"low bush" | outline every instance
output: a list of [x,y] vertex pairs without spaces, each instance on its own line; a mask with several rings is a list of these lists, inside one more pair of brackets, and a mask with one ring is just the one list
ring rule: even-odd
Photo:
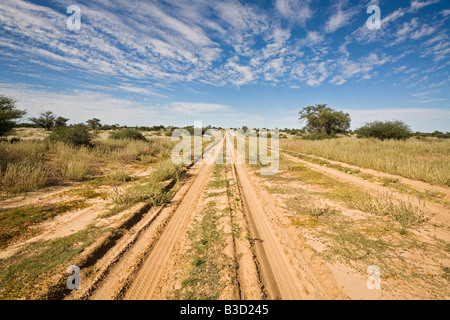
[[82,124],[68,127],[61,127],[55,128],[49,137],[50,141],[56,142],[57,141],[76,146],[87,146],[91,145],[92,139],[93,137],[89,131],[88,127]]
[[138,140],[146,141],[146,139],[142,134],[141,132],[135,129],[131,128],[126,128],[128,129],[123,129],[116,131],[111,132],[109,136],[110,139],[119,140],[123,139]]

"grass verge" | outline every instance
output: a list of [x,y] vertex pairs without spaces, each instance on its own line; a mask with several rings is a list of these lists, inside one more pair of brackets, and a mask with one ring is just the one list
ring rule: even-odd
[[70,201],[52,204],[48,204],[43,206],[25,206],[0,212],[0,248],[3,249],[13,242],[20,238],[27,237],[33,234],[33,226],[37,225],[37,224],[55,217],[66,212],[85,208],[89,206],[84,200],[74,200]]
[[220,274],[226,263],[226,256],[222,251],[224,247],[223,237],[225,232],[219,228],[219,221],[221,214],[217,212],[214,201],[209,202],[201,213],[201,217],[194,221],[194,225],[187,235],[192,246],[188,252],[187,258],[190,262],[190,267],[184,279],[182,280],[180,289],[175,290],[174,295],[174,299],[189,300],[213,300],[218,299],[225,286],[221,280]]

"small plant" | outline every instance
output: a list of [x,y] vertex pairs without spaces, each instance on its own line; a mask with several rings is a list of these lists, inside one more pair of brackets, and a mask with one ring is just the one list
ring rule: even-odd
[[132,180],[132,179],[124,170],[120,169],[116,170],[115,170],[112,172],[107,176],[107,180],[113,182],[128,182]]
[[89,187],[87,187],[80,190],[78,190],[77,195],[84,198],[88,199],[92,199],[100,196],[100,194],[96,192],[96,191]]
[[388,186],[392,184],[396,184],[400,181],[399,180],[398,178],[392,178],[386,177],[388,178],[384,178],[382,179],[383,185],[384,186]]
[[169,190],[161,183],[151,183],[153,184],[148,184],[131,187],[125,190],[121,190],[115,187],[111,193],[110,191],[109,197],[115,205],[108,214],[107,214],[102,217],[109,217],[136,204],[141,203],[146,203],[152,206],[156,206],[161,205],[168,201],[171,196],[173,189]]

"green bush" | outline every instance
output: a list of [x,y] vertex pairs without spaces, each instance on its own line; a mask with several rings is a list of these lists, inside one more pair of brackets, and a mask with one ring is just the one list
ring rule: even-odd
[[394,121],[384,121],[386,122],[376,121],[367,123],[363,126],[355,131],[359,139],[360,138],[376,138],[382,140],[388,139],[405,140],[411,137],[413,134],[408,125],[401,121],[396,120]]
[[116,131],[111,132],[109,136],[110,139],[118,140],[123,139],[137,140],[141,140],[146,141],[146,139],[142,134],[141,132],[135,129],[131,128],[126,128],[128,129],[123,129]]
[[68,127],[59,127],[54,129],[48,138],[53,142],[58,141],[68,144],[76,146],[87,146],[91,145],[92,139],[93,138],[86,125],[80,124]]

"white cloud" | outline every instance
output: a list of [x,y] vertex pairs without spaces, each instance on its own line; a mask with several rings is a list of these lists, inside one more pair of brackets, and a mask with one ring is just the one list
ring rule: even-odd
[[329,82],[334,85],[339,86],[347,82],[347,80],[345,80],[342,76],[338,75],[337,75],[333,77]]
[[50,92],[39,86],[19,85],[17,84],[13,85],[0,83],[0,87],[3,93],[13,96],[17,101],[17,106],[21,109],[27,110],[27,116],[32,117],[43,111],[53,111],[56,115],[66,117],[70,119],[69,123],[80,123],[94,117],[101,119],[103,123],[116,123],[119,118],[122,124],[133,125],[144,125],[152,122],[156,118],[161,116],[154,106],[145,105],[126,99],[117,98],[109,94],[88,90],[76,90],[58,93],[56,92]]
[[307,35],[307,39],[308,43],[312,44],[316,44],[321,43],[324,41],[324,35],[317,31],[309,31]]
[[234,111],[231,107],[219,104],[204,103],[182,102],[172,102],[164,108],[167,109],[176,114],[191,115],[196,115],[200,116],[206,113],[217,112],[225,113]]
[[[430,56],[439,63],[448,57],[450,44],[440,21],[407,17],[413,11],[429,5],[435,1],[413,1],[410,7],[397,9],[382,19],[382,30],[369,30],[365,25],[346,37],[343,42],[330,34],[351,23],[355,15],[364,13],[365,4],[359,4],[347,9],[348,1],[337,1],[324,11],[323,26],[316,31],[309,30],[307,23],[313,16],[316,4],[312,1],[286,0],[272,0],[274,13],[255,4],[234,0],[219,0],[215,1],[197,0],[186,2],[176,0],[132,2],[121,0],[94,0],[80,6],[82,10],[82,30],[76,33],[67,30],[64,23],[68,16],[63,9],[68,0],[54,0],[59,6],[57,10],[20,0],[3,1],[0,7],[0,24],[3,31],[0,45],[3,59],[11,66],[17,64],[17,73],[32,74],[29,68],[19,61],[19,57],[33,65],[33,70],[48,71],[39,73],[42,78],[58,71],[68,78],[71,72],[90,76],[109,77],[116,87],[126,92],[164,98],[164,95],[153,89],[153,82],[165,85],[181,82],[192,84],[205,83],[216,86],[243,86],[251,83],[266,82],[289,86],[294,81],[302,81],[311,86],[318,86],[328,79],[331,84],[342,85],[351,78],[368,79],[375,75],[375,68],[384,64],[379,62],[383,56],[379,48],[377,59],[370,61],[354,57],[354,39],[365,45],[374,41],[383,40],[390,46],[411,40],[418,40],[416,46],[402,53],[419,52],[423,58]],[[140,86],[121,86],[122,81],[140,80]],[[410,19],[397,27],[394,23],[403,17]],[[151,80],[152,86],[145,86],[145,80]],[[307,36],[301,38],[302,28]]]
[[433,34],[436,30],[436,28],[423,24],[420,28],[415,31],[411,36],[411,38],[416,40],[429,35]]
[[308,20],[312,17],[314,13],[310,7],[311,0],[276,0],[275,4],[277,9],[282,16],[290,21],[299,23],[304,26]]
[[349,24],[350,24],[352,17],[358,12],[355,10],[350,10],[344,11],[339,9],[335,14],[330,17],[325,26],[325,28],[326,32],[331,33],[332,33],[341,28]]
[[307,77],[306,84],[310,86],[317,86],[323,83],[329,75],[325,62],[322,62],[318,63],[313,63],[307,67],[310,67],[307,71]]
[[124,85],[120,85],[122,86],[118,86],[118,88],[126,92],[134,93],[139,94],[150,96],[159,97],[163,98],[168,96],[166,96],[149,89],[145,88],[138,87],[134,86]]
[[410,102],[416,103],[429,104],[427,103],[437,102],[441,102],[446,101],[446,99],[438,98],[434,98],[432,99],[428,99],[414,100],[410,100]]
[[439,2],[441,0],[433,0],[423,1],[413,0],[411,3],[411,7],[410,5],[411,10],[418,10],[422,8]]

